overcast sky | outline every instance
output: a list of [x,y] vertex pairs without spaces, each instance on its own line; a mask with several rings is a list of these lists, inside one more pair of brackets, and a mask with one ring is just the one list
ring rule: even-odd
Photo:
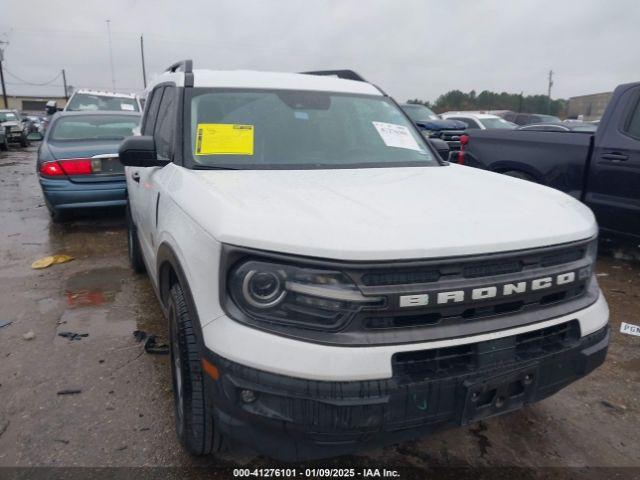
[[640,80],[640,9],[637,0],[478,0],[458,1],[432,0],[250,0],[232,1],[198,0],[0,0],[0,40],[10,42],[5,47],[5,77],[9,94],[62,94],[60,77],[48,86],[26,86],[22,82],[42,83],[50,81],[65,67],[68,83],[76,87],[112,88],[106,19],[110,19],[116,87],[120,90],[142,90],[139,36],[144,35],[147,70],[149,78],[178,59],[193,58],[196,68],[295,71],[351,67],[401,101],[412,98],[431,100],[449,90],[486,90],[546,94],[548,70],[554,70],[554,99],[612,90],[617,84]]

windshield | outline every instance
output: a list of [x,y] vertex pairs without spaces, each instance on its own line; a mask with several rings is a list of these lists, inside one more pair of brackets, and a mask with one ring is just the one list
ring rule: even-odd
[[2,122],[13,121],[17,121],[17,116],[12,112],[0,112],[0,123]]
[[490,129],[516,129],[517,125],[501,118],[481,118],[479,120],[485,128]]
[[196,165],[213,168],[257,169],[262,168],[345,168],[353,167],[405,165],[437,165],[438,163],[420,135],[392,101],[386,97],[313,91],[223,90],[196,88],[190,90],[190,106],[185,113],[190,142],[185,147],[187,156],[192,158]]
[[65,110],[70,111],[139,111],[139,106],[135,98],[113,96],[82,93],[78,93],[73,96]]
[[133,135],[133,129],[138,126],[140,120],[138,116],[130,115],[77,115],[59,118],[54,124],[53,129],[50,134],[50,140],[66,141],[71,140],[119,140],[129,136]]
[[539,120],[540,122],[551,123],[560,123],[561,121],[558,117],[550,115],[538,115]]
[[437,120],[440,118],[432,110],[427,107],[423,105],[403,105],[402,108],[413,121]]

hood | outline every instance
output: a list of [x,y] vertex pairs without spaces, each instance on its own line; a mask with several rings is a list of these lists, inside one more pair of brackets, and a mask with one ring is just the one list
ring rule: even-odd
[[58,160],[68,158],[86,158],[101,154],[118,154],[118,150],[121,140],[109,140],[107,141],[49,141],[47,145],[54,159]]
[[13,127],[22,125],[17,121],[6,121],[4,122],[0,122],[0,125],[3,127]]
[[166,167],[173,169],[169,187],[177,203],[211,235],[221,242],[258,249],[324,258],[363,261],[444,257],[498,252],[553,245],[593,237],[597,231],[594,216],[588,208],[568,195],[552,189],[514,178],[459,165],[413,168],[339,169],[331,170],[261,170],[215,171],[189,170],[172,164]]
[[466,123],[456,120],[442,120],[423,120],[415,121],[415,123],[420,129],[424,129],[432,131],[451,130],[462,130],[466,129]]

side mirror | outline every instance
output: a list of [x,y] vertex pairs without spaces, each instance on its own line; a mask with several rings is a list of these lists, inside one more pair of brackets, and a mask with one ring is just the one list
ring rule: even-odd
[[157,158],[154,138],[151,136],[131,136],[124,139],[119,148],[119,158],[121,163],[125,166],[144,167],[163,166],[170,162],[167,160],[161,160]]
[[449,156],[450,147],[449,147],[448,143],[441,139],[435,138],[431,138],[427,140],[444,160],[448,160]]

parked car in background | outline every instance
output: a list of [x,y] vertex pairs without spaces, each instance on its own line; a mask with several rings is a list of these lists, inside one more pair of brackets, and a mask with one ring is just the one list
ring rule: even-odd
[[478,129],[482,130],[489,129],[513,129],[517,128],[517,125],[502,118],[496,115],[480,112],[469,112],[459,111],[457,112],[446,112],[440,115],[443,119],[460,121],[466,124],[466,129]]
[[567,132],[581,132],[592,133],[596,131],[598,126],[591,123],[581,122],[576,122],[565,123],[567,122],[558,123],[536,124],[531,124],[518,127],[518,130],[531,131]]
[[127,176],[129,260],[136,272],[146,271],[168,321],[176,431],[187,452],[203,456],[239,442],[277,459],[292,460],[327,457],[422,436],[446,426],[468,425],[484,418],[513,411],[553,394],[598,367],[605,360],[609,339],[607,305],[595,278],[597,224],[589,208],[567,195],[541,186],[444,162],[392,99],[353,72],[334,79],[335,71],[304,74],[270,72],[193,70],[191,60],[176,63],[151,83],[140,134],[123,140],[119,152]]
[[460,150],[460,138],[464,133],[466,126],[463,122],[452,120],[442,119],[430,109],[424,105],[418,104],[404,104],[400,107],[409,117],[425,137],[432,139],[439,139],[445,141],[449,147],[449,152],[442,151],[441,154],[446,161],[450,154]]
[[43,117],[32,115],[26,115],[25,117],[28,119],[31,124],[30,133],[39,133],[44,134],[45,129],[44,126]]
[[501,117],[506,120],[519,125],[554,123],[559,123],[562,121],[557,116],[542,114],[523,113],[519,113],[508,111],[494,111],[493,113]]
[[21,117],[17,110],[0,110],[0,128],[4,128],[6,139],[9,143],[18,143],[23,147],[29,146],[28,133]]
[[135,94],[120,93],[81,89],[74,92],[65,107],[63,111],[111,111],[134,112],[141,112],[142,108],[139,99]]
[[[491,170],[553,187],[568,193],[586,203],[595,213],[604,236],[640,242],[640,82],[617,86],[596,131],[586,132],[573,130],[560,132],[519,130],[511,131],[470,131],[463,158],[466,165]],[[573,124],[562,124],[571,129]]]
[[9,145],[6,133],[5,134],[5,130],[1,125],[0,128],[0,151],[6,151],[9,149]]
[[126,205],[126,187],[123,167],[118,158],[118,148],[122,139],[132,134],[134,128],[138,125],[141,116],[137,113],[123,112],[62,112],[54,115],[38,152],[37,170],[45,201],[54,221],[63,221],[70,211],[78,209]]

